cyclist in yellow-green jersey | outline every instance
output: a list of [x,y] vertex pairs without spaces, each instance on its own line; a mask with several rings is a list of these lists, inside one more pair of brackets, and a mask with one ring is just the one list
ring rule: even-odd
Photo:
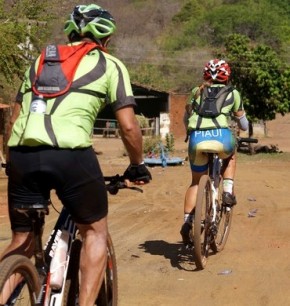
[[[13,209],[16,204],[26,208],[35,204],[48,205],[51,189],[55,189],[57,195],[76,223],[83,239],[80,262],[81,275],[79,305],[84,306],[94,306],[104,275],[107,253],[107,224],[108,202],[106,187],[101,169],[92,146],[91,135],[95,120],[99,113],[106,105],[110,104],[115,114],[124,144],[128,152],[130,164],[124,173],[124,178],[141,185],[151,180],[151,174],[145,166],[142,157],[142,134],[134,113],[135,102],[128,72],[122,62],[107,53],[107,45],[116,28],[115,21],[109,12],[94,4],[76,6],[65,24],[64,31],[70,42],[66,45],[48,45],[24,75],[24,80],[17,95],[10,126],[9,149],[7,153],[8,197],[9,212],[12,232],[12,240],[0,258],[19,253],[32,257],[33,243],[31,218]],[[0,295],[0,305],[7,303]]]

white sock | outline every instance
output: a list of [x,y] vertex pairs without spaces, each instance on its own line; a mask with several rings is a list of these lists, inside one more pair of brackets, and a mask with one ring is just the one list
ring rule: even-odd
[[186,213],[184,215],[184,222],[187,223],[192,224],[194,219],[194,215]]
[[230,193],[231,194],[233,193],[233,189],[234,181],[231,179],[224,179],[223,182],[223,191],[226,192]]

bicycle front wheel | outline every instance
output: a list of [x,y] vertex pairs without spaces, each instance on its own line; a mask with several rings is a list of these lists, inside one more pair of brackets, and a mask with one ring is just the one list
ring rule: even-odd
[[233,207],[230,208],[219,204],[218,207],[217,228],[217,233],[215,237],[215,241],[214,244],[215,246],[214,251],[219,252],[223,250],[227,241],[229,234],[232,220],[233,212]]
[[[96,305],[101,306],[117,306],[118,296],[117,270],[116,259],[113,244],[110,235],[108,235],[107,244],[107,253],[108,253],[106,269],[104,278],[96,301]],[[77,239],[72,244],[71,256],[69,264],[68,272],[66,280],[62,305],[67,306],[78,305],[79,287],[79,265],[81,246],[82,245],[81,240]]]
[[36,305],[36,299],[39,293],[40,287],[38,273],[35,267],[29,258],[21,255],[11,255],[3,260],[0,264],[0,287],[1,299],[3,298],[0,303],[7,305],[16,305],[20,306],[25,305]]
[[107,244],[107,253],[108,251],[107,265],[105,275],[96,303],[99,306],[115,306],[117,305],[118,297],[118,290],[117,269],[117,265],[115,253],[112,240],[110,235],[108,235]]
[[213,214],[212,209],[212,200],[211,183],[210,179],[208,175],[203,175],[200,180],[198,187],[197,197],[195,210],[194,227],[194,237],[193,235],[195,263],[198,270],[204,269],[206,265],[211,243],[213,238],[211,232],[211,227]]

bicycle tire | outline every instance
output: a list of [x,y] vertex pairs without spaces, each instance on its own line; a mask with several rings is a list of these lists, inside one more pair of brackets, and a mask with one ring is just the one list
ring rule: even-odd
[[211,227],[212,215],[212,200],[211,183],[210,179],[208,175],[203,175],[199,181],[195,211],[194,226],[194,235],[193,235],[195,264],[197,269],[200,270],[204,269],[206,265],[209,252],[212,241]]
[[[117,271],[116,258],[112,241],[110,235],[108,235],[107,244],[108,259],[104,278],[96,302],[97,306],[117,306],[118,300],[118,290]],[[73,243],[71,253],[68,270],[67,277],[65,281],[65,285],[62,306],[68,306],[77,305],[78,298],[79,292],[79,264],[81,247],[82,243],[80,239],[76,239]]]
[[[11,255],[3,260],[0,264],[0,292],[4,291],[3,290],[4,286],[10,286],[7,282],[13,274],[19,274],[23,280],[21,282],[13,292],[10,297],[8,301],[5,305],[13,305],[17,306],[28,305],[36,305],[36,299],[38,296],[40,288],[39,276],[37,271],[30,259],[22,255]],[[16,284],[11,284],[12,288]]]
[[226,206],[219,205],[218,213],[217,228],[217,234],[215,235],[215,239],[214,243],[215,247],[212,249],[216,252],[221,252],[224,248],[228,238],[230,230],[233,214],[233,208],[232,206],[229,210]]
[[110,234],[108,234],[107,243],[107,250],[108,254],[107,265],[105,275],[99,294],[95,303],[99,306],[117,306],[118,302],[118,286],[117,269],[117,265],[115,252],[112,240]]

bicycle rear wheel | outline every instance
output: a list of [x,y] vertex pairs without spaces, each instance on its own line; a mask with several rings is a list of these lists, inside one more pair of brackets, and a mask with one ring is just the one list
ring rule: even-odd
[[206,265],[209,252],[213,237],[211,233],[212,213],[212,200],[211,183],[210,179],[208,175],[203,175],[200,180],[198,187],[197,197],[195,210],[194,229],[194,237],[193,235],[195,263],[198,270],[204,269]]
[[[104,279],[100,289],[100,291],[96,301],[96,305],[101,306],[117,306],[118,294],[117,271],[116,259],[112,241],[110,235],[108,235],[107,244],[107,248],[108,256],[106,269]],[[77,239],[72,244],[71,256],[65,286],[62,305],[67,306],[78,305],[79,287],[79,265],[81,245],[81,240]]]
[[20,306],[25,305],[36,305],[36,299],[39,293],[40,287],[38,273],[35,267],[28,257],[20,255],[12,255],[4,259],[0,264],[0,289],[1,295],[7,292],[12,292],[8,300],[5,305],[16,305]]

